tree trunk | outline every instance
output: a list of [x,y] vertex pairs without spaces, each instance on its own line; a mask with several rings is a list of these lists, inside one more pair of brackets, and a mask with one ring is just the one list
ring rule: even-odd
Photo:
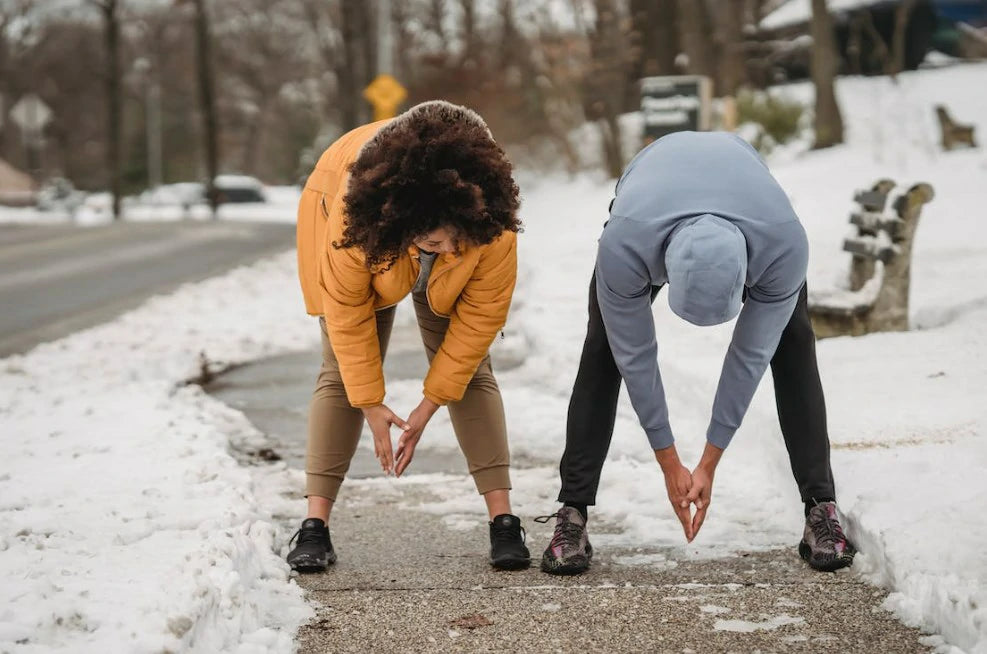
[[717,6],[716,16],[719,65],[720,86],[717,92],[717,96],[735,96],[739,88],[748,81],[743,50],[743,29],[745,18],[744,0],[721,0]]
[[678,23],[680,39],[684,51],[688,59],[687,72],[694,74],[707,75],[714,79],[714,88],[719,86],[716,82],[716,48],[712,38],[713,32],[705,0],[678,0]]
[[813,43],[810,66],[815,92],[815,117],[814,121],[815,137],[814,149],[826,148],[843,142],[843,122],[835,94],[835,80],[838,62],[835,39],[831,19],[825,0],[812,0],[811,34]]
[[476,21],[475,0],[460,0],[461,7],[463,12],[463,36],[464,46],[461,60],[463,64],[475,65],[478,63],[476,60],[478,53],[477,40]]
[[444,14],[444,0],[431,0],[429,7],[428,21],[431,29],[439,39],[440,45],[439,51],[444,53],[448,51],[448,38],[446,34],[443,22]]
[[376,60],[375,41],[372,37],[374,32],[368,3],[363,0],[341,0],[341,32],[345,56],[336,69],[339,86],[339,100],[341,104],[341,115],[344,132],[352,129],[369,120],[369,106],[362,96],[365,87],[372,79],[375,72]]
[[122,77],[120,57],[120,31],[119,6],[117,0],[106,0],[99,5],[103,14],[105,43],[107,60],[106,65],[107,131],[106,165],[112,199],[112,211],[114,220],[121,219],[122,175]]
[[396,36],[395,45],[398,56],[395,57],[395,76],[407,87],[414,86],[416,66],[412,66],[405,54],[412,51],[415,41],[415,31],[409,26],[410,16],[408,8],[403,0],[392,2],[392,21]]
[[892,47],[890,73],[893,77],[902,72],[905,67],[905,57],[907,29],[912,12],[916,4],[916,0],[904,0],[896,7],[895,14],[895,24],[892,39]]
[[675,60],[680,51],[677,24],[676,0],[630,0],[633,52],[628,71],[628,91],[625,103],[625,109],[632,110],[639,108],[640,100],[638,89],[638,81],[644,77],[662,75],[671,75],[676,73]]
[[626,81],[626,62],[624,44],[625,35],[621,33],[615,0],[594,0],[596,23],[590,42],[593,61],[590,84],[590,112],[596,119],[600,130],[604,160],[608,174],[615,178],[620,176],[623,170],[622,139],[618,117],[624,96],[624,85]]
[[215,183],[219,170],[219,142],[217,113],[215,99],[213,67],[211,52],[211,35],[209,19],[205,0],[194,0],[196,11],[195,21],[197,66],[200,107],[203,119],[203,132],[206,157],[207,180],[206,184],[208,201],[214,218],[216,218],[219,198]]

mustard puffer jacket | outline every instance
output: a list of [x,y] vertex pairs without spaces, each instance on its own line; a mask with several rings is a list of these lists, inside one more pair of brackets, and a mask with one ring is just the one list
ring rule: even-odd
[[[364,146],[390,121],[380,121],[357,128],[341,137],[324,152],[307,181],[298,207],[297,242],[299,275],[307,313],[324,316],[333,351],[337,358],[349,402],[355,407],[371,407],[383,403],[386,392],[374,312],[395,305],[410,293],[421,269],[414,245],[387,270],[378,271],[367,268],[364,253],[357,248],[337,249],[331,243],[341,241],[346,218],[343,198],[346,192],[349,167]],[[436,259],[426,288],[429,305],[436,314],[450,318],[449,328],[424,381],[424,396],[440,405],[460,400],[475,372],[507,318],[517,277],[517,245],[515,232],[507,231],[486,246],[461,246],[458,254],[445,253]]]

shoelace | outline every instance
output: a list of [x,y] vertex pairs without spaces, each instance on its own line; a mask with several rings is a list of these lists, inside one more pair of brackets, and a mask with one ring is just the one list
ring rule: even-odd
[[288,543],[289,547],[298,539],[298,545],[313,542],[320,543],[325,539],[325,535],[320,529],[312,528],[304,528],[296,531]]
[[[582,528],[567,519],[563,519],[557,524],[552,538],[550,542],[550,547],[558,546],[570,542],[577,542],[581,537]],[[543,524],[554,518],[564,517],[558,512],[550,515],[536,517],[534,521]]]
[[810,526],[815,537],[821,543],[826,542],[833,544],[839,541],[844,541],[845,537],[841,527],[838,522],[834,520],[827,514],[820,520],[812,522]]
[[[513,540],[513,529],[510,527],[494,524],[492,536],[494,540],[508,542]],[[526,543],[526,531],[523,527],[519,527],[522,539],[522,543]]]

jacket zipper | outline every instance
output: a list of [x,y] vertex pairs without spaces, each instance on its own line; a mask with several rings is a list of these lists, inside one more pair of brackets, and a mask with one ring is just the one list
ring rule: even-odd
[[445,318],[450,318],[452,314],[443,314],[436,311],[433,306],[430,296],[432,288],[437,280],[443,275],[462,263],[463,259],[460,255],[455,262],[445,269],[441,271],[436,275],[429,279],[426,289],[426,299],[430,309],[435,315]]

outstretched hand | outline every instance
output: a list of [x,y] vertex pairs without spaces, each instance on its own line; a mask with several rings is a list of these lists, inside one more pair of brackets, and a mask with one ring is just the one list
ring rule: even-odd
[[385,405],[381,404],[377,406],[364,408],[363,413],[373,435],[375,455],[380,463],[385,474],[393,473],[393,451],[390,433],[391,426],[395,425],[406,430],[410,428],[409,424],[395,414]]
[[[681,522],[688,543],[695,538],[703,524],[710,504],[715,470],[724,450],[707,442],[699,464],[691,473],[680,462],[674,445],[660,450],[655,450],[655,456],[663,472],[668,496],[676,515]],[[694,504],[697,510],[693,516],[691,508]]]
[[697,511],[693,517],[691,526],[693,538],[697,535],[705,520],[710,504],[715,471],[724,450],[707,442],[699,464],[692,473],[692,485],[687,498],[689,502],[695,504]]
[[696,506],[696,513],[692,516],[691,530],[693,538],[697,535],[704,522],[710,504],[714,473],[714,469],[708,469],[701,464],[692,473],[692,486],[687,495],[688,502]]
[[679,460],[675,446],[671,445],[665,449],[655,450],[655,456],[663,472],[668,497],[674,511],[681,523],[687,540],[691,542],[694,535],[692,531],[692,519],[688,494],[693,485],[692,476],[688,469]]
[[668,497],[675,513],[682,525],[687,541],[691,542],[694,537],[693,524],[690,505],[689,494],[690,490],[693,485],[692,475],[686,467],[680,464],[677,467],[664,471],[664,476]]
[[400,477],[412,460],[418,443],[428,422],[438,409],[439,405],[424,397],[421,402],[409,417],[405,430],[399,439],[396,454],[396,462],[395,475]]

